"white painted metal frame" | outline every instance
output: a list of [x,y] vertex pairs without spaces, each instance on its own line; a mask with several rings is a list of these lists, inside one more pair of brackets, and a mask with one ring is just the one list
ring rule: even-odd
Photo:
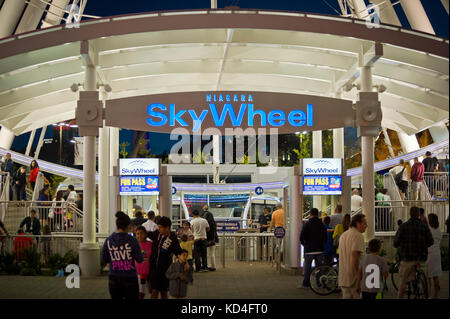
[[[375,42],[362,39],[320,33],[252,28],[212,28],[148,32],[102,37],[92,40],[98,48],[99,56],[98,79],[112,86],[111,99],[140,95],[185,91],[216,90],[264,91],[328,96],[338,86],[348,82],[358,82],[357,59],[361,48],[368,52]],[[55,122],[74,118],[78,94],[68,89],[72,83],[82,83],[84,71],[79,51],[80,42],[73,42],[6,57],[0,59],[0,122],[18,135]],[[449,62],[447,58],[382,42],[384,55],[374,64],[373,72],[374,84],[384,84],[388,90],[380,95],[384,114],[382,123],[383,127],[410,134],[418,132],[448,118],[449,92]],[[295,16],[326,22],[331,19],[353,23],[360,20],[307,14],[266,11],[221,11],[182,11],[146,14],[99,19],[81,23],[82,27],[122,20],[175,15],[179,16],[213,14],[244,14],[273,15],[290,17]],[[0,51],[3,44],[26,37],[31,40],[42,32],[49,36],[64,28],[60,26],[23,34],[0,40]],[[393,26],[381,25],[382,28],[416,35],[418,40],[431,38],[449,45],[447,40]],[[342,98],[356,100],[356,90],[343,93]]]

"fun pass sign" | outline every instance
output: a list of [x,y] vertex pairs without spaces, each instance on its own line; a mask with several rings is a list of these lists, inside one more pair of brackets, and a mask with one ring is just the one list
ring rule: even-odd
[[216,92],[193,92],[150,95],[111,100],[106,101],[106,125],[144,131],[151,131],[171,133],[174,128],[184,128],[193,133],[199,132],[203,129],[216,128],[227,134],[225,130],[234,128],[245,129],[250,128],[261,129],[268,129],[266,134],[271,134],[270,129],[276,129],[278,134],[327,129],[352,126],[353,112],[352,101],[316,96],[280,93],[260,92],[230,92],[218,91]]

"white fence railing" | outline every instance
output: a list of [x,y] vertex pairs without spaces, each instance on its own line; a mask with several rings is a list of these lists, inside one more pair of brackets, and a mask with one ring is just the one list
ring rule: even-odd
[[8,204],[10,197],[10,182],[9,173],[4,172],[0,172],[0,202],[1,200],[0,209],[0,220],[4,220],[8,208]]
[[432,199],[448,199],[449,191],[448,185],[449,180],[449,176],[448,172],[438,172],[434,173],[424,173],[424,183],[426,184]]
[[407,200],[403,201],[399,200],[391,200],[389,201],[375,201],[375,232],[397,231],[398,227],[397,225],[398,219],[405,223],[410,217],[410,207],[416,206],[424,209],[425,216],[432,213],[436,214],[438,216],[440,231],[445,232],[445,222],[449,216],[448,207],[448,201],[430,201],[419,201]]
[[33,209],[36,213],[36,217],[40,222],[42,232],[44,226],[48,225],[51,232],[83,232],[83,212],[71,203],[62,201],[63,202],[45,201],[0,201],[0,207],[3,205],[8,204],[9,206],[7,214],[3,220],[5,221],[5,225],[10,223],[8,219],[13,218],[19,224],[15,225],[7,225],[14,228],[11,229],[18,229],[20,226],[20,222],[26,217],[29,216]]

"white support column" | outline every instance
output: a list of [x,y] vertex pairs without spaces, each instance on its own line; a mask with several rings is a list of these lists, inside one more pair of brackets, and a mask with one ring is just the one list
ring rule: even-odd
[[217,0],[211,0],[211,8],[213,9],[217,9]]
[[449,131],[446,126],[445,124],[441,123],[441,124],[434,126],[430,127],[429,130],[430,133],[433,139],[433,141],[434,143],[442,141],[449,138]]
[[[374,203],[375,199],[374,188],[374,136],[361,136],[362,157],[363,181],[362,189],[363,205],[363,212],[366,217],[368,226],[365,235],[367,240],[373,239],[375,232],[375,210]],[[363,66],[361,69],[361,92],[372,92],[372,71],[370,66]]]
[[68,9],[68,5],[70,0],[53,0],[44,21],[42,21],[42,25],[41,28],[51,27],[52,26],[59,25],[64,15],[64,11],[62,10],[66,10]]
[[[79,261],[81,270],[84,277],[92,277],[97,276],[100,272],[100,250],[96,240],[96,183],[95,179],[96,171],[96,157],[95,150],[96,136],[92,135],[84,135],[83,179],[83,239],[79,249]],[[97,60],[89,55],[85,60],[85,68],[84,91],[96,91],[97,87],[96,82],[96,67],[93,61]]]
[[36,130],[32,130],[30,134],[29,140],[27,146],[25,154],[27,156],[29,156],[32,146],[34,141],[35,135]]
[[[84,210],[83,223],[83,244],[92,244],[96,243],[95,220],[95,198],[96,188],[95,179],[96,169],[95,165],[96,161],[95,146],[95,136],[85,136],[84,138],[83,177],[84,177],[83,184],[84,190],[83,195],[83,206]],[[95,66],[86,65],[84,88],[87,91],[96,91],[96,73]]]
[[391,158],[394,158],[395,156],[389,136],[386,128],[383,128],[383,134],[385,138],[385,143],[387,144],[388,148]]
[[170,217],[171,212],[172,208],[172,177],[167,175],[167,166],[162,166],[160,172],[160,181],[159,206],[159,215],[162,216]]
[[24,8],[25,8],[26,0],[6,0],[0,10],[0,39],[6,37],[11,36],[13,33],[17,25]]
[[110,167],[109,172],[110,172],[110,176],[114,176],[113,173],[113,167],[118,166],[119,154],[119,139],[120,129],[116,127],[109,127],[110,152],[109,159],[110,163]]
[[213,183],[215,184],[219,184],[220,180],[220,145],[221,140],[219,135],[213,135]]
[[295,172],[289,177],[289,193],[290,200],[288,209],[285,207],[289,213],[289,222],[287,226],[288,234],[287,241],[288,249],[289,253],[288,254],[289,258],[286,263],[288,267],[293,268],[300,268],[300,244],[299,239],[300,231],[302,226],[303,206],[300,184],[300,167],[296,166],[291,169]]
[[[344,159],[345,155],[344,150],[344,128],[336,128],[338,129],[333,129],[333,157],[336,158],[340,158]],[[335,92],[335,98],[341,99],[341,91]]]
[[434,30],[432,26],[424,9],[420,0],[399,0],[410,24],[412,29],[433,34],[435,34]]
[[6,127],[2,125],[0,131],[0,148],[4,148],[5,149],[10,150],[11,147],[13,143],[15,135],[11,130]]
[[369,0],[375,5],[379,5],[378,10],[381,22],[398,26],[401,26],[400,20],[399,20],[394,8],[390,0],[386,1],[387,0]]
[[[109,141],[109,127],[104,126],[99,129],[99,156],[98,163],[99,169],[98,192],[99,192],[98,197],[99,201],[98,205],[99,213],[99,227],[98,232],[105,235],[110,233],[109,226],[109,218],[110,214],[109,207],[109,170],[110,166],[109,159],[110,146]],[[103,103],[104,107],[107,98],[107,94],[102,86],[100,90],[100,99]]]
[[356,17],[360,19],[367,19],[365,18],[369,15],[366,4],[365,4],[364,0],[352,0],[354,6],[355,12]]
[[18,34],[26,32],[35,30],[38,26],[42,18],[45,9],[47,5],[40,0],[31,0],[25,11],[19,24],[14,34]]
[[[404,153],[408,153],[419,150],[420,148],[417,138],[415,134],[411,135],[408,135],[402,132],[397,132],[400,143],[402,147],[402,149]],[[410,163],[411,167],[413,165],[413,161],[411,159]],[[420,160],[422,160],[422,157],[420,157]]]
[[37,160],[39,156],[41,148],[42,148],[43,142],[45,135],[47,126],[43,126],[41,131],[40,136],[36,150],[34,155],[34,159]]
[[[322,146],[322,131],[313,131],[312,134],[312,157],[315,158],[321,158],[323,157]],[[314,196],[313,199],[313,207],[318,209],[321,210],[322,208],[322,197],[320,196]]]

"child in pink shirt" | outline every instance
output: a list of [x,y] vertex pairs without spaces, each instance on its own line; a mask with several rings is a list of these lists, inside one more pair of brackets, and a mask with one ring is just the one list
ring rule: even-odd
[[146,230],[143,226],[139,226],[136,231],[136,236],[140,246],[144,259],[142,263],[135,263],[136,269],[138,274],[139,286],[139,299],[144,299],[146,290],[148,290],[150,294],[151,292],[148,278],[150,269],[150,258],[152,247],[152,242],[147,239],[147,234]]

